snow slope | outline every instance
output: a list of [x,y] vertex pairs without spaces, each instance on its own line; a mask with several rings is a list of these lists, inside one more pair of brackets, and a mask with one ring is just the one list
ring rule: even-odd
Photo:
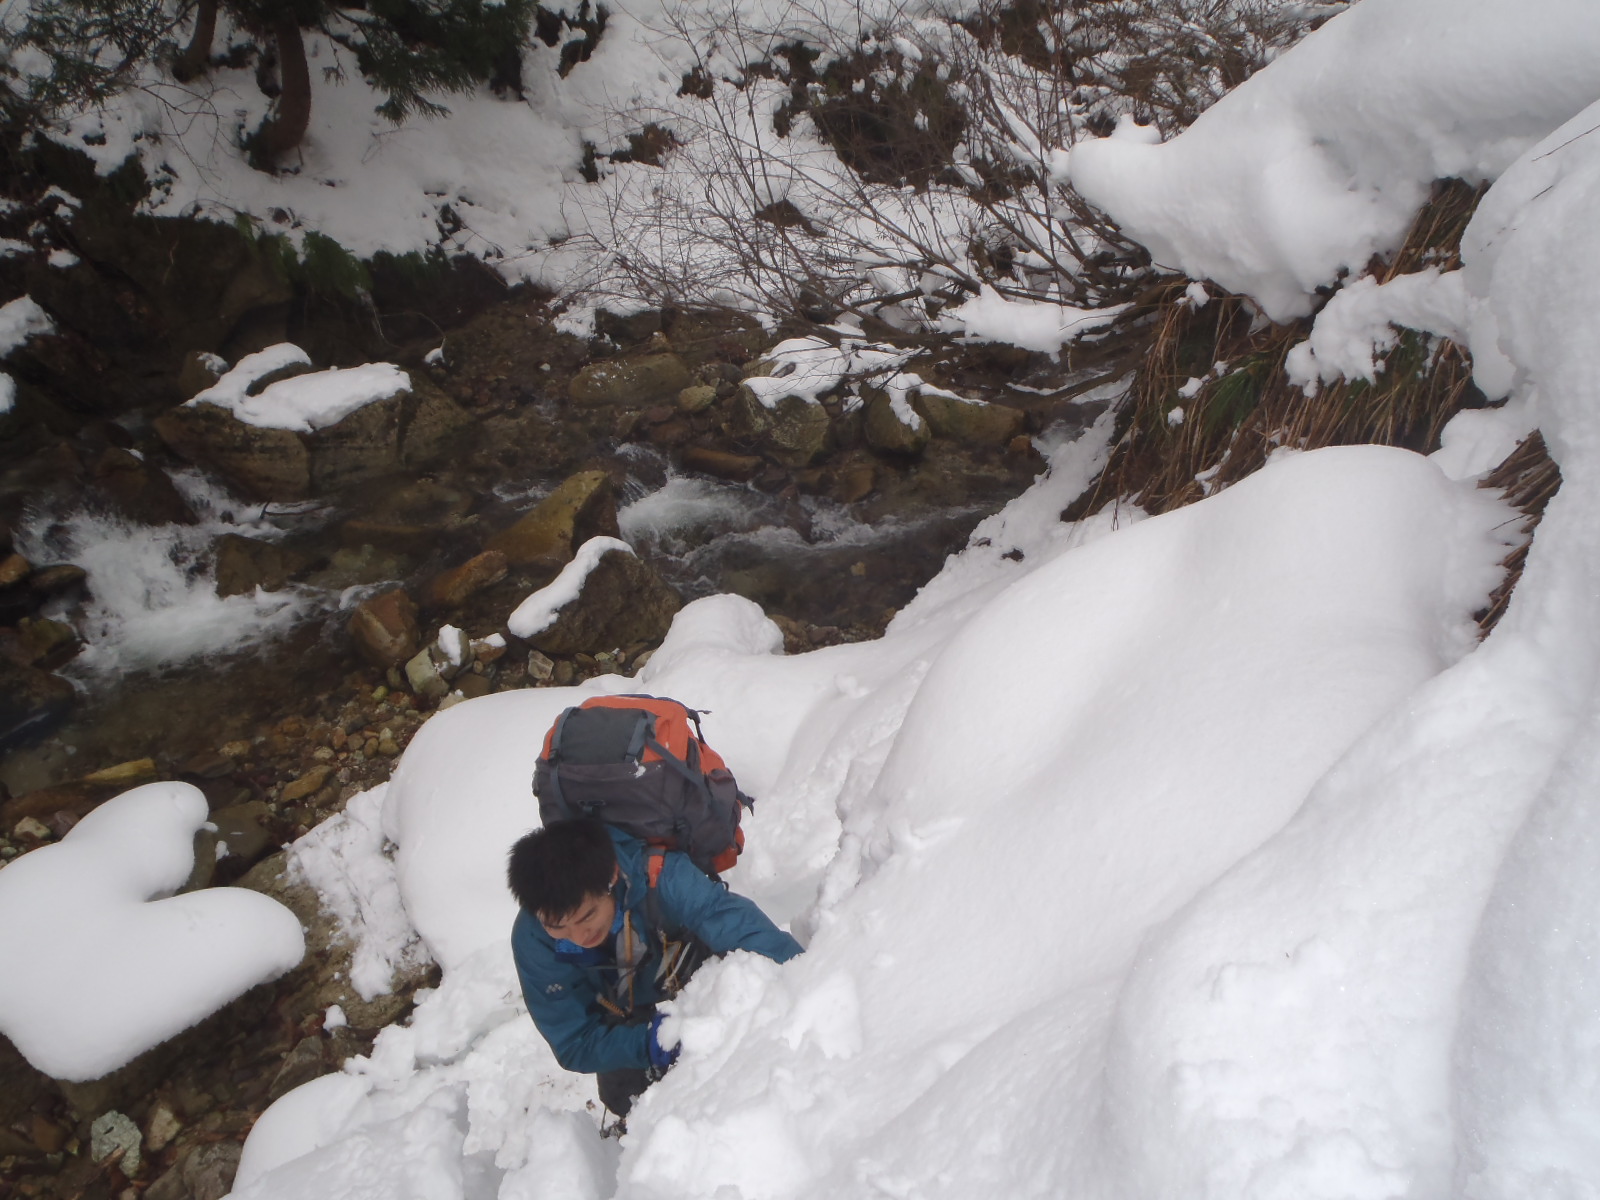
[[[1466,633],[1516,521],[1468,479],[1404,452],[1361,447],[1279,456],[1261,473],[1188,509],[1147,520],[1112,510],[1071,528],[1053,521],[1110,432],[1053,455],[1053,474],[983,527],[878,642],[782,657],[776,632],[745,602],[719,596],[687,607],[640,679],[587,685],[665,691],[712,710],[707,732],[761,803],[735,884],[795,926],[808,954],[782,968],[738,954],[701,972],[667,1025],[685,1045],[678,1067],[640,1101],[620,1148],[597,1140],[585,1082],[559,1072],[519,1009],[504,942],[511,909],[496,880],[504,847],[535,819],[527,782],[539,732],[582,689],[487,697],[434,717],[412,744],[384,800],[406,911],[447,972],[408,1027],[385,1031],[371,1057],[278,1102],[249,1141],[235,1196],[359,1195],[779,1198],[806,1196],[1361,1197],[1573,1197],[1600,1194],[1600,875],[1596,875],[1600,634],[1592,613],[1600,576],[1600,80],[1569,70],[1592,29],[1592,6],[1366,0],[1246,86],[1295,88],[1299,70],[1355,122],[1309,144],[1389,163],[1380,183],[1415,197],[1441,163],[1434,135],[1454,106],[1471,118],[1492,101],[1508,116],[1493,138],[1468,119],[1451,136],[1495,182],[1464,238],[1460,309],[1486,390],[1510,397],[1497,433],[1540,427],[1564,473],[1506,617],[1480,647]],[[1206,118],[1240,158],[1172,155],[1171,204],[1151,201],[1137,159],[1100,161],[1106,186],[1146,213],[1143,237],[1212,248],[1269,311],[1303,311],[1304,296],[1392,225],[1353,220],[1351,175],[1301,174],[1301,233],[1336,252],[1300,255],[1267,209],[1236,222],[1237,164],[1282,143],[1282,126],[1242,100]],[[1415,34],[1383,80],[1382,104],[1360,100],[1390,36]],[[1499,83],[1492,97],[1441,84],[1440,63]]]

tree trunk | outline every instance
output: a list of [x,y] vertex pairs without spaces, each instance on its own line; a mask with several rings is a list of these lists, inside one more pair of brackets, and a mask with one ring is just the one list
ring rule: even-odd
[[189,82],[205,72],[209,63],[218,13],[218,0],[198,0],[193,33],[189,44],[174,60],[172,71],[174,77],[180,82]]
[[281,90],[272,113],[260,128],[255,138],[254,150],[258,166],[270,168],[285,154],[299,146],[309,126],[311,99],[309,69],[299,25],[293,14],[285,14],[274,23],[274,32],[278,54]]

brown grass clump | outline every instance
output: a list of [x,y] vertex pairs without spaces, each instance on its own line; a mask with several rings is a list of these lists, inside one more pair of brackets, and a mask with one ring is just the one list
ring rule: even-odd
[[[1436,449],[1443,425],[1460,409],[1487,403],[1471,381],[1471,359],[1452,342],[1406,330],[1386,357],[1376,382],[1339,381],[1308,396],[1285,376],[1284,361],[1289,349],[1309,335],[1310,319],[1279,326],[1263,323],[1250,300],[1233,295],[1213,300],[1197,308],[1185,300],[1185,280],[1164,282],[1142,308],[1153,318],[1150,348],[1136,374],[1120,440],[1099,482],[1064,515],[1073,517],[1096,510],[1113,497],[1126,497],[1157,514],[1191,503],[1254,472],[1280,446],[1305,450],[1340,444],[1386,444],[1426,453]],[[1390,261],[1373,263],[1371,272],[1381,281],[1433,265],[1447,270],[1459,265],[1458,242],[1482,192],[1458,181],[1445,181],[1418,216],[1401,250]],[[1190,379],[1205,379],[1197,394],[1184,398],[1178,392]]]
[[1560,488],[1562,480],[1559,468],[1550,455],[1542,434],[1536,431],[1518,445],[1511,455],[1481,481],[1480,486],[1501,490],[1505,501],[1524,515],[1521,543],[1502,561],[1507,572],[1504,579],[1491,595],[1489,604],[1478,616],[1478,624],[1482,634],[1487,634],[1499,621],[1520,578],[1534,533],[1550,500]]

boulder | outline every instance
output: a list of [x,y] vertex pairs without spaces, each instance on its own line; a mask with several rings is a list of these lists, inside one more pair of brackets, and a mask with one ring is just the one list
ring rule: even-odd
[[827,450],[831,420],[826,410],[819,402],[795,395],[784,396],[769,410],[748,387],[741,386],[735,395],[730,429],[735,435],[748,438],[757,444],[764,454],[783,465],[794,468],[809,466]]
[[581,472],[570,477],[513,526],[488,539],[486,550],[502,553],[510,566],[534,565],[557,568],[570,560],[576,547],[594,536],[619,536],[614,491],[608,474],[598,470]]
[[[868,395],[863,422],[863,433],[868,446],[881,453],[905,457],[917,457],[924,451],[930,438],[929,424],[912,410],[903,414],[897,411],[890,395],[880,390],[863,388]],[[908,414],[910,422],[903,418]]]
[[195,524],[196,516],[166,474],[126,449],[111,447],[103,450],[90,469],[89,475],[94,490],[117,512],[135,522],[148,525],[175,524]]
[[248,495],[261,500],[299,500],[311,495],[311,455],[301,435],[289,430],[264,428],[239,421],[232,413],[214,404],[180,406],[155,418],[153,426],[172,451],[187,460],[216,470]]
[[755,477],[760,471],[764,461],[759,456],[743,455],[708,447],[690,446],[681,451],[680,460],[684,468],[738,482],[747,482]]
[[225,534],[217,540],[215,556],[216,594],[220,597],[253,593],[257,588],[269,592],[281,590],[291,581],[311,567],[313,560],[309,554],[284,545],[235,534]]
[[419,466],[437,457],[472,420],[441,392],[424,381],[413,378],[411,389],[364,405],[333,424],[308,432],[260,427],[240,420],[230,411],[207,401],[175,407],[154,420],[154,427],[170,448],[186,460],[215,469],[255,500],[290,501],[338,492],[403,468]]
[[146,1200],[221,1200],[230,1193],[242,1155],[242,1143],[224,1140],[212,1142],[197,1142],[185,1147],[170,1167],[142,1193]]
[[497,550],[488,550],[453,568],[444,571],[430,579],[425,591],[426,602],[433,607],[445,609],[459,608],[476,593],[498,582],[507,575],[508,566],[505,554]]
[[935,436],[970,446],[1006,446],[1021,431],[1025,418],[1022,411],[1007,406],[967,400],[925,391],[918,393],[913,403],[916,409],[926,420]]
[[383,668],[398,666],[417,653],[420,635],[415,604],[403,589],[396,589],[366,600],[357,607],[350,620],[350,629],[358,650],[373,665]]
[[311,495],[326,495],[393,471],[400,466],[400,443],[403,415],[412,393],[402,393],[362,406],[336,423],[302,436],[307,447]]
[[43,737],[62,723],[75,703],[76,692],[68,681],[45,671],[0,659],[0,752]]
[[680,358],[673,354],[656,354],[633,358],[609,359],[586,366],[574,376],[569,386],[569,394],[574,403],[584,406],[623,405],[641,407],[665,398],[674,398],[692,382],[689,370]]
[[547,656],[606,651],[638,642],[653,643],[664,637],[676,612],[682,607],[682,598],[654,569],[630,552],[615,549],[603,555],[584,581],[578,597],[561,610],[552,626],[528,639],[533,647]]

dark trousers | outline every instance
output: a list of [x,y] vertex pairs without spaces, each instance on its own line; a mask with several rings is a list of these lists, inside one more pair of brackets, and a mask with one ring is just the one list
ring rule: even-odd
[[653,1072],[644,1068],[625,1068],[596,1074],[599,1097],[604,1106],[618,1117],[625,1117],[630,1110],[633,1102],[654,1080]]

